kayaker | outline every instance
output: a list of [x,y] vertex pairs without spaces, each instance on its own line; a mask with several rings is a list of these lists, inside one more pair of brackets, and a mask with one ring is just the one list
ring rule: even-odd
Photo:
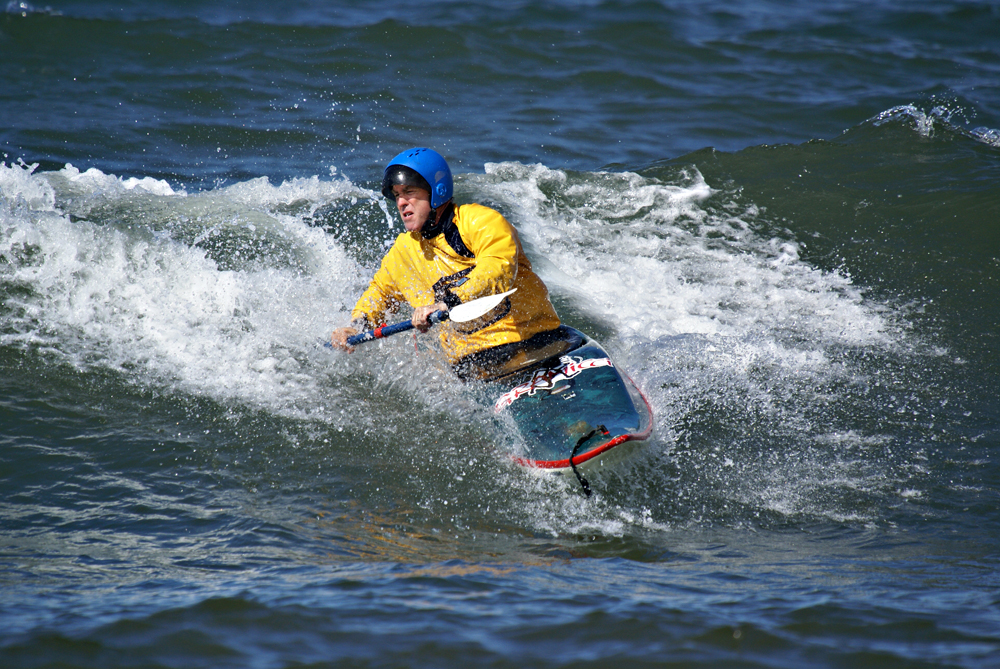
[[449,165],[439,153],[427,148],[412,148],[394,157],[383,171],[382,194],[396,205],[406,231],[399,235],[382,260],[380,268],[352,310],[350,326],[334,330],[330,339],[333,347],[349,351],[348,337],[381,324],[386,314],[405,302],[413,308],[412,323],[423,333],[431,326],[427,319],[434,311],[444,311],[466,301],[517,289],[498,306],[479,319],[464,323],[444,322],[438,328],[442,349],[457,373],[464,378],[486,378],[568,349],[574,334],[562,325],[548,297],[548,290],[525,256],[515,228],[496,210],[477,204],[456,205],[453,200],[453,181]]

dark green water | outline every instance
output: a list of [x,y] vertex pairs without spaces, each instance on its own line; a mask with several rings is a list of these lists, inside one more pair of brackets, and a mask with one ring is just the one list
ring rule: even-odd
[[[568,666],[985,667],[1000,662],[1000,468],[1000,357],[1000,11],[987,2],[686,3],[445,3],[400,9],[341,3],[124,3],[8,4],[0,22],[0,667]],[[514,466],[478,389],[450,378],[429,336],[370,343],[352,355],[332,354],[318,343],[343,321],[399,226],[373,191],[384,161],[411,144],[435,146],[454,166],[458,199],[496,206],[515,224],[564,321],[595,336],[644,391],[655,414],[654,438],[643,458],[593,482],[595,496]]]

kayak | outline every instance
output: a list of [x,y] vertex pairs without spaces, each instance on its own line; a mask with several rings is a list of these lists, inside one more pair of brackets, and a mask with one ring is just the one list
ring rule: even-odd
[[563,326],[570,335],[571,348],[488,383],[493,396],[493,411],[503,429],[515,430],[520,452],[510,455],[516,463],[527,468],[543,470],[576,479],[586,494],[590,495],[590,485],[586,475],[616,466],[635,455],[649,440],[652,432],[652,410],[646,398],[630,378],[618,369],[606,351],[599,343],[577,330]]
[[[645,397],[631,379],[621,373],[602,346],[579,330],[563,325],[555,330],[539,334],[524,342],[503,345],[474,354],[457,363],[454,369],[462,380],[484,380],[497,421],[519,447],[511,456],[518,465],[537,471],[547,471],[576,479],[588,496],[592,493],[586,474],[615,466],[639,451],[649,440],[652,430],[652,410]],[[434,312],[428,319],[431,323],[471,321],[485,314],[513,291],[465,302],[447,311]],[[349,336],[345,342],[350,346],[414,329],[410,320]]]

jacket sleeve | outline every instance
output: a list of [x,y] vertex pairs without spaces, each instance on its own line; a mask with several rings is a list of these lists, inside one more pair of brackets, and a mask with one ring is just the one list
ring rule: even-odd
[[375,326],[385,321],[386,312],[395,311],[404,298],[397,288],[388,268],[390,264],[396,261],[397,250],[393,246],[383,259],[380,267],[367,288],[357,302],[351,313],[352,320],[365,319],[370,326]]
[[475,266],[464,283],[451,289],[452,293],[463,302],[487,295],[508,291],[513,288],[517,273],[520,242],[515,228],[497,211],[478,205],[466,205],[461,208],[457,223],[462,239],[475,257]]

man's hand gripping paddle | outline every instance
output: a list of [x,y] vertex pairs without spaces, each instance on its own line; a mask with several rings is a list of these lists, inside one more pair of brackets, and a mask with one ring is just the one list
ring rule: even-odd
[[[448,311],[435,311],[428,317],[428,321],[435,324],[448,320],[456,322],[466,322],[474,320],[484,315],[496,307],[508,296],[517,289],[502,293],[488,296],[460,304]],[[410,320],[398,323],[380,327],[349,337],[346,342],[352,346],[365,342],[386,337],[413,329],[415,327]],[[331,346],[328,341],[327,346]]]

